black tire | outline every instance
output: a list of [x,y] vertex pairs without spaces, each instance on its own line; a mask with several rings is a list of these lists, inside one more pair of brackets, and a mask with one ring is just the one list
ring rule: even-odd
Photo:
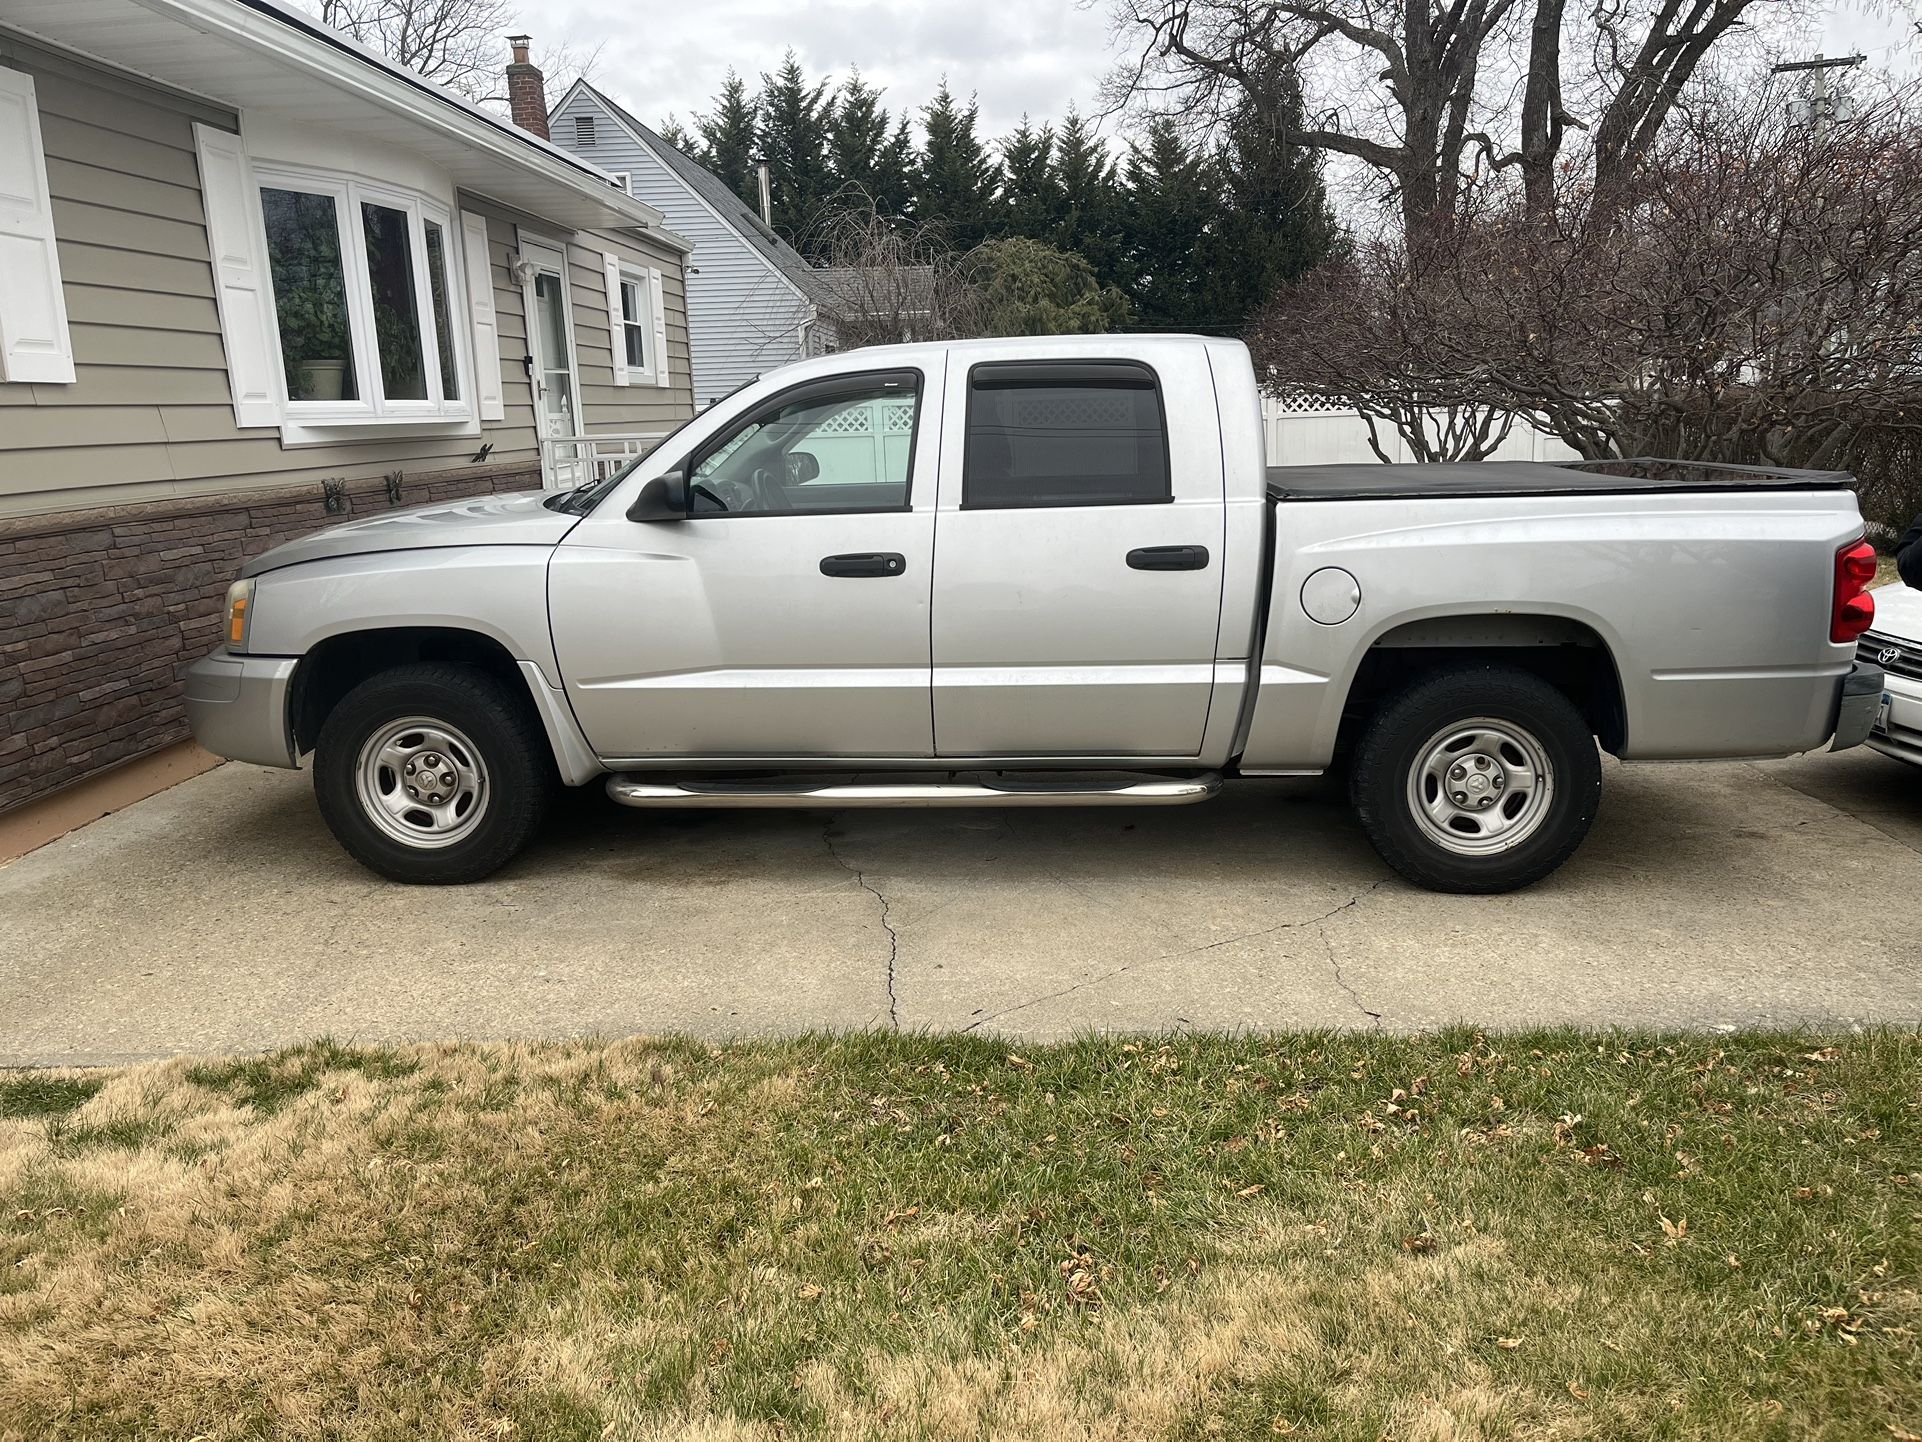
[[[1447,671],[1417,682],[1385,702],[1365,727],[1354,757],[1350,798],[1369,840],[1388,865],[1415,884],[1441,893],[1495,893],[1524,888],[1554,871],[1577,850],[1598,812],[1602,772],[1596,742],[1581,712],[1564,694],[1528,671],[1489,665]],[[1484,801],[1485,792],[1470,796],[1471,803],[1491,808],[1486,821],[1478,811],[1426,823],[1416,814],[1414,791],[1431,796],[1453,771],[1440,771],[1431,782],[1424,760],[1435,755],[1447,767],[1457,753],[1433,749],[1450,728],[1482,720],[1508,727],[1538,747],[1553,786],[1529,794],[1526,805],[1516,806],[1516,823],[1504,822],[1500,814],[1517,799],[1527,779],[1517,780],[1515,790]],[[1519,830],[1524,819],[1530,828],[1512,843],[1470,829],[1512,824]],[[1464,837],[1452,846],[1492,848],[1479,854],[1465,854],[1431,835],[1430,827]],[[1491,748],[1477,741],[1460,753],[1465,762]],[[1496,744],[1488,779],[1501,768],[1502,748]],[[1517,748],[1507,758],[1527,760],[1527,752]]]
[[[452,664],[416,662],[381,672],[357,686],[331,711],[320,731],[314,758],[314,785],[320,812],[333,834],[354,858],[383,877],[408,884],[461,884],[479,880],[498,870],[520,852],[544,820],[556,781],[546,739],[531,708],[483,671]],[[448,821],[450,840],[432,835],[432,811],[423,804],[408,818],[378,819],[360,787],[362,753],[385,733],[415,718],[442,728],[449,776],[459,775],[461,788],[449,787],[450,807],[461,803],[455,791],[465,787],[469,809]],[[397,747],[415,746],[414,756],[437,758],[417,728],[395,739]],[[369,784],[406,806],[386,780],[400,779],[392,767]],[[395,831],[420,833],[417,842],[395,835]]]

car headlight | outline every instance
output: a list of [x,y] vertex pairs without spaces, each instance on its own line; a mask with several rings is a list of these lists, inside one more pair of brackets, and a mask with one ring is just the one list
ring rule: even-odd
[[245,652],[250,625],[255,584],[254,579],[243,579],[236,582],[227,590],[225,608],[226,620],[224,632],[224,647],[231,652]]

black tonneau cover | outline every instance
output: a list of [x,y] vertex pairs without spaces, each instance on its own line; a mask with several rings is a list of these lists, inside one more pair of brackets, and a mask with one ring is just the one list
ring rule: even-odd
[[1848,473],[1634,458],[1609,461],[1551,463],[1507,461],[1441,464],[1353,464],[1268,467],[1267,492],[1273,500],[1402,499],[1460,497],[1538,496],[1608,493],[1674,493],[1755,490],[1818,490],[1851,488],[1853,481]]

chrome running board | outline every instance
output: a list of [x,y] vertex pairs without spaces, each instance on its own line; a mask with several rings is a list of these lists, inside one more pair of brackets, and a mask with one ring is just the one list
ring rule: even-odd
[[983,780],[839,781],[822,777],[786,777],[769,780],[716,778],[653,781],[632,775],[614,775],[607,782],[608,795],[615,801],[635,808],[722,809],[796,808],[1162,806],[1194,804],[1212,798],[1222,786],[1221,774],[1212,772],[1184,778],[1150,776],[1094,777],[1059,777],[1046,773],[1000,773]]

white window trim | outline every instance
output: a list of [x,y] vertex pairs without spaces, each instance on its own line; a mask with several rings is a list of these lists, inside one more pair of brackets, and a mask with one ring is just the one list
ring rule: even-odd
[[[259,162],[249,165],[248,183],[255,216],[261,216],[260,192],[267,187],[333,197],[348,304],[350,344],[360,399],[352,402],[298,401],[291,397],[280,346],[278,312],[272,290],[272,274],[263,221],[259,236],[268,323],[272,329],[272,360],[283,441],[289,444],[315,444],[400,429],[423,434],[478,434],[479,427],[463,235],[455,212],[435,197],[318,167]],[[388,400],[382,391],[371,284],[359,206],[364,200],[406,213],[414,260],[414,289],[428,389],[441,400]],[[445,399],[424,227],[429,220],[440,228],[447,289],[448,326],[459,399]]]
[[[659,273],[607,251],[602,257],[607,286],[610,345],[615,386],[662,386],[662,351],[660,340],[662,328],[658,323],[659,294],[654,278]],[[626,330],[630,327],[641,331],[646,365],[634,367],[626,359]],[[624,286],[633,286],[639,313],[634,321],[627,320],[622,292]]]
[[11,261],[0,276],[0,383],[70,384],[76,380],[72,341],[57,250],[35,84],[27,73],[0,65],[0,144],[17,144],[22,153],[17,160],[28,194],[0,193],[0,237],[10,241]]
[[616,187],[628,194],[633,195],[631,172],[622,170],[608,172]]

